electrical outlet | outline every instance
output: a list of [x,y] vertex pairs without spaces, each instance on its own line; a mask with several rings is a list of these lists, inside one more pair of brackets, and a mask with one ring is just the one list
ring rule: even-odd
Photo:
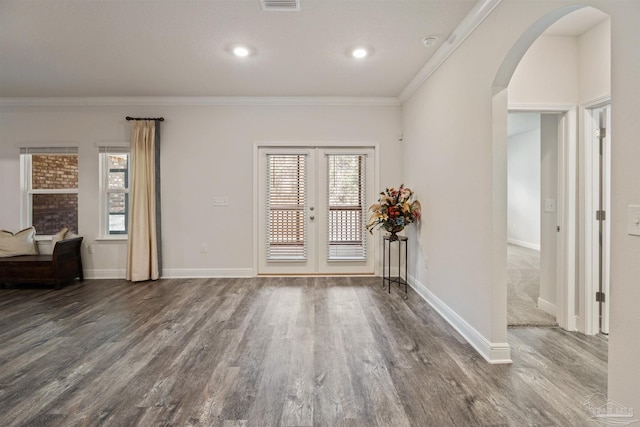
[[88,253],[90,254],[94,254],[95,252],[95,248],[93,244],[89,244],[91,245],[88,245]]
[[208,251],[208,245],[204,243],[202,244],[201,245],[200,252],[203,253],[207,253]]

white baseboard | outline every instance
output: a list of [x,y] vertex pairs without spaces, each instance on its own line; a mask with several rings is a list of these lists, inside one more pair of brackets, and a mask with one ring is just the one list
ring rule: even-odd
[[90,270],[84,269],[84,279],[124,279],[126,276],[126,272],[123,268],[122,270],[118,269],[88,269]]
[[[164,269],[161,278],[171,279],[176,278],[218,278],[223,277],[234,278],[255,277],[253,269],[249,268],[247,269]],[[124,279],[126,276],[126,271],[123,269],[93,269],[91,270],[84,270],[85,279]]]
[[539,251],[541,247],[540,244],[533,243],[515,239],[508,238],[507,241],[510,245],[511,244],[531,249]]
[[163,273],[162,278],[172,279],[173,278],[220,278],[224,277],[233,278],[245,278],[256,277],[253,268],[235,269],[217,268],[219,269],[163,269]]
[[574,332],[579,332],[583,334],[585,334],[584,326],[580,319],[581,319],[580,316],[576,315],[574,317],[574,325],[576,325],[576,327],[574,330]]
[[491,342],[428,289],[414,277],[410,275],[409,285],[445,319],[489,364],[507,364],[512,363],[510,355],[510,347],[507,342],[501,343],[495,343]]
[[556,305],[549,302],[539,297],[537,303],[537,307],[541,310],[555,317],[556,315]]

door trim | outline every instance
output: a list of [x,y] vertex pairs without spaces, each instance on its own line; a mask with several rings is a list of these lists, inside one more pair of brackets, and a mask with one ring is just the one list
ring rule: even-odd
[[[252,237],[253,248],[252,255],[252,276],[257,277],[259,270],[258,266],[259,260],[258,256],[259,234],[259,210],[260,202],[259,198],[260,194],[259,188],[260,184],[259,165],[260,159],[259,154],[261,149],[284,149],[288,148],[295,149],[297,148],[302,149],[323,148],[328,149],[336,148],[345,149],[351,148],[358,149],[369,148],[374,150],[374,155],[373,170],[374,176],[373,180],[375,188],[380,188],[379,175],[380,165],[379,142],[339,142],[335,141],[327,142],[314,142],[310,141],[302,142],[270,141],[255,141],[253,145],[253,183],[252,187],[253,197],[253,203],[252,214],[253,218]],[[380,252],[379,245],[374,244],[372,253],[374,265],[374,275],[380,275],[379,254]]]
[[560,113],[559,125],[558,170],[558,201],[557,205],[560,230],[557,245],[557,271],[558,285],[556,291],[556,320],[561,328],[571,331],[576,331],[575,311],[576,279],[575,271],[576,259],[576,250],[575,246],[577,218],[576,213],[577,185],[576,173],[577,161],[577,109],[575,105],[547,105],[509,104],[506,112]]
[[[585,189],[585,201],[584,210],[585,214],[584,229],[585,242],[584,279],[584,296],[580,299],[583,306],[583,311],[580,321],[579,330],[587,335],[594,335],[600,332],[598,302],[595,301],[595,293],[598,289],[599,272],[598,257],[598,228],[591,214],[596,211],[598,202],[594,195],[599,185],[596,164],[599,155],[595,145],[597,141],[595,134],[596,128],[600,125],[596,123],[597,118],[593,116],[593,111],[606,107],[611,108],[611,98],[607,96],[599,98],[580,107],[584,119],[585,165],[584,171]],[[611,212],[606,212],[607,222],[611,217]],[[610,295],[605,295],[606,305],[610,300]]]

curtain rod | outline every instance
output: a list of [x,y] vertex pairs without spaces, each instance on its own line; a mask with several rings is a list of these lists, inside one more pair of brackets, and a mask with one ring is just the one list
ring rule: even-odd
[[126,119],[127,121],[136,120],[149,120],[160,121],[164,121],[164,119],[163,117],[155,118],[139,118],[127,116]]

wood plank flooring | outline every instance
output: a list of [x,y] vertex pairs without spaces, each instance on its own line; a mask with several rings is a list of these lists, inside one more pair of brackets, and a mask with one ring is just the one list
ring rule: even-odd
[[579,426],[588,425],[589,413],[581,404],[589,395],[606,392],[607,343],[602,339],[571,334],[555,328],[516,328],[509,331],[513,365],[488,365],[443,319],[411,290],[406,301],[397,290],[390,295],[381,288],[381,278],[308,278],[285,278],[161,280],[157,282],[133,284],[118,280],[92,280],[73,284],[61,290],[18,287],[0,290],[0,426],[193,426]]

